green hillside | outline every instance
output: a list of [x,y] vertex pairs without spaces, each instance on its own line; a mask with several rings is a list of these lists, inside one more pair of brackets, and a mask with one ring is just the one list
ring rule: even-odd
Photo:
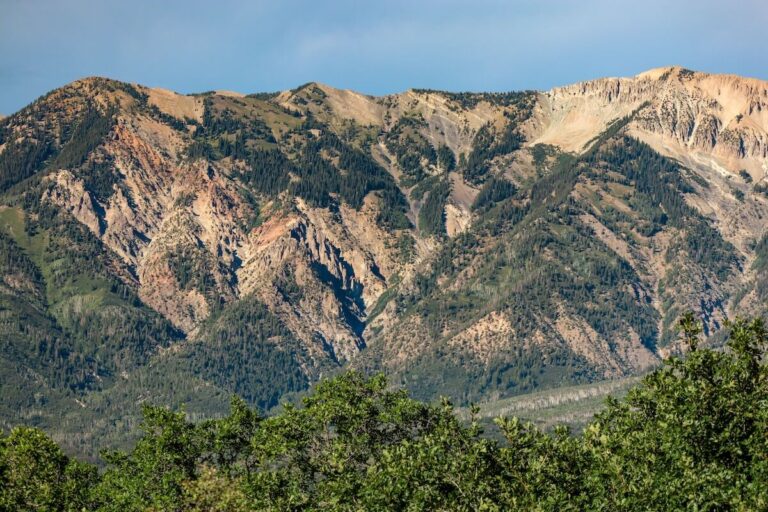
[[[635,94],[602,103],[580,88],[562,96],[529,91],[498,94],[415,90],[377,98],[313,83],[280,93],[243,95],[213,92],[185,95],[102,78],[85,78],[49,93],[0,123],[0,393],[0,428],[29,425],[43,429],[67,451],[95,462],[105,445],[127,449],[136,442],[143,403],[186,409],[187,416],[199,421],[224,417],[233,394],[263,414],[306,395],[318,381],[351,370],[386,375],[390,382],[427,404],[446,396],[461,409],[480,402],[483,420],[507,408],[547,429],[563,421],[581,429],[600,408],[602,391],[654,370],[664,358],[682,352],[673,325],[683,311],[693,310],[702,323],[708,346],[723,345],[722,325],[738,310],[757,316],[765,313],[767,201],[750,152],[738,153],[739,171],[711,167],[735,135],[702,120],[696,151],[673,154],[653,139],[680,128],[663,116],[668,100],[719,115],[715,99],[702,96],[709,75],[673,70],[661,77],[621,79]],[[570,103],[554,104],[573,95],[595,123],[568,127]],[[552,406],[526,408],[531,393],[545,393]],[[595,90],[612,93],[612,82],[595,81]],[[555,398],[584,391],[578,401]]]
[[189,422],[184,413],[145,405],[140,439],[133,450],[105,452],[105,472],[66,456],[57,445],[36,428],[18,427],[0,439],[0,506],[8,510],[498,510],[764,510],[768,504],[767,390],[768,368],[765,362],[768,334],[762,320],[729,323],[728,351],[699,349],[701,327],[689,313],[680,322],[689,352],[684,360],[674,358],[631,388],[624,399],[611,398],[580,435],[573,435],[563,426],[548,434],[516,418],[504,417],[495,420],[504,440],[496,441],[483,437],[476,408],[472,409],[468,424],[458,419],[450,401],[429,405],[410,399],[405,391],[391,390],[383,376],[368,378],[354,372],[321,382],[299,407],[287,407],[282,413],[265,419],[239,399],[232,399],[230,415],[216,420]]

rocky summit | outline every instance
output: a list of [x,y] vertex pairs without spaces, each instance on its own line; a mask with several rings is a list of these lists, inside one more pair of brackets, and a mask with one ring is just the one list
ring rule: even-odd
[[385,373],[423,400],[445,395],[460,404],[505,398],[536,390],[642,374],[679,349],[674,324],[683,312],[693,310],[702,319],[710,345],[720,344],[717,328],[735,312],[764,314],[768,297],[768,81],[668,67],[627,78],[605,78],[540,92],[464,93],[417,89],[378,98],[313,82],[284,92],[247,94],[219,91],[188,95],[100,78],[87,78],[57,89],[0,122],[0,393],[0,427],[28,423],[45,427],[73,451],[91,454],[107,441],[123,440],[138,419],[142,402],[185,407],[191,418],[213,417],[225,411],[233,394],[266,411],[343,367]]

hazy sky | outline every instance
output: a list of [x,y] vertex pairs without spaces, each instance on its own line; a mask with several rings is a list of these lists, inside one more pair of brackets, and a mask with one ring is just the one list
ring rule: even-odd
[[83,76],[98,75],[186,92],[225,89],[250,92],[291,88],[312,80],[377,95],[414,87],[453,90],[488,90],[547,89],[553,86],[601,76],[633,75],[648,68],[676,64],[701,71],[734,73],[768,79],[768,0],[633,0],[515,1],[485,0],[454,1],[450,0],[327,0],[210,0],[206,1],[132,0],[0,0],[0,113],[10,114],[49,90]]

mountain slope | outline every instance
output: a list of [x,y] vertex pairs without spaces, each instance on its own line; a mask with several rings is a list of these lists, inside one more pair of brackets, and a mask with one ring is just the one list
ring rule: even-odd
[[454,93],[420,90],[376,98],[312,83],[281,93],[245,95],[217,92],[189,96],[98,78],[83,79],[56,90],[0,123],[0,231],[3,392],[13,398],[1,415],[6,426],[31,417],[86,453],[131,425],[140,402],[187,403],[190,416],[209,416],[226,410],[227,394],[238,393],[265,410],[322,377],[347,366],[386,371],[424,399],[446,394],[460,401],[503,398],[537,389],[619,377],[644,371],[676,347],[671,326],[682,311],[694,308],[712,334],[735,307],[760,314],[764,309],[768,149],[768,83],[666,67],[626,79],[602,79],[538,93]]

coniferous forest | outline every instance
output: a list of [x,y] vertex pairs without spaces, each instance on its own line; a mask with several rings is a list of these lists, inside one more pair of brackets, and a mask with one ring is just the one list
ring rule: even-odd
[[420,89],[376,97],[311,82],[283,92],[244,95],[225,91],[185,94],[97,77],[83,79],[50,92],[0,123],[0,511],[473,510],[768,510],[768,372],[766,365],[768,258],[765,100],[768,83],[670,68],[624,79],[601,79],[548,92],[458,93]]
[[479,0],[169,1],[0,1],[0,512],[768,512],[768,59],[765,52],[768,0],[651,2]]
[[99,511],[416,510],[765,510],[768,506],[768,367],[766,360],[768,332],[762,320],[737,320],[727,325],[728,339],[724,351],[700,348],[701,327],[690,313],[678,322],[688,356],[666,360],[664,366],[648,375],[621,400],[609,399],[604,410],[579,434],[560,426],[547,433],[515,418],[496,419],[503,440],[488,439],[474,413],[467,422],[458,418],[449,400],[428,404],[411,399],[405,391],[392,389],[382,375],[368,378],[354,371],[320,382],[298,406],[285,405],[282,411],[270,417],[262,417],[239,398],[232,398],[229,416],[193,423],[180,411],[145,405],[140,439],[130,451],[103,451],[101,468],[67,457],[51,439],[37,429],[19,426],[0,439],[0,510]]

